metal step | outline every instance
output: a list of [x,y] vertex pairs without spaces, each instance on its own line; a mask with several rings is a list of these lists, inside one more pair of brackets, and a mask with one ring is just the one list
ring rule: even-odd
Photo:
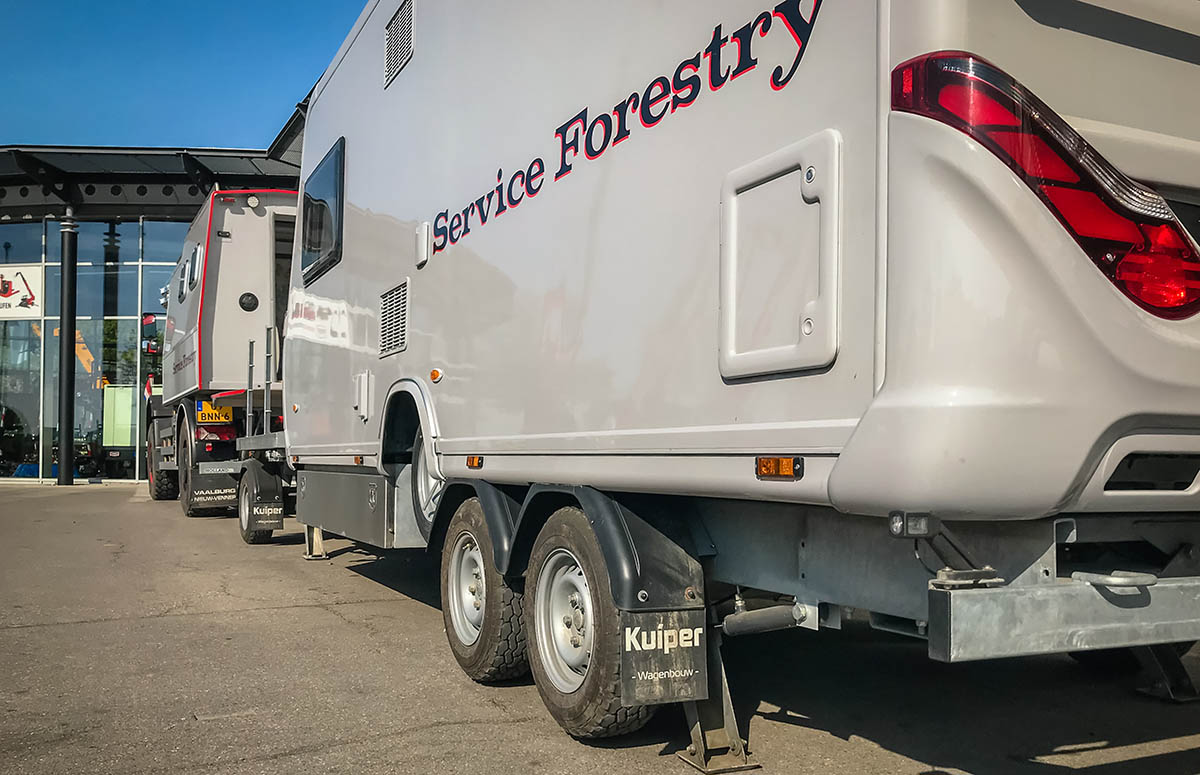
[[285,435],[283,431],[278,431],[270,433],[238,438],[236,442],[236,448],[240,451],[254,451],[274,449],[283,449],[285,446]]

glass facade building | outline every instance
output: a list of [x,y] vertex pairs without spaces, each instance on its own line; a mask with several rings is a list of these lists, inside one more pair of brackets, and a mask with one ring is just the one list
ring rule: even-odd
[[[75,351],[75,427],[62,430],[57,421],[61,286],[61,241],[58,221],[50,219],[0,224],[0,477],[54,479],[63,456],[59,448],[70,438],[71,458],[77,478],[144,478],[143,389],[151,375],[157,385],[165,311],[159,300],[160,289],[167,284],[180,254],[189,223],[138,218],[78,223],[77,327],[73,335]],[[23,299],[39,295],[38,304],[22,304]]]

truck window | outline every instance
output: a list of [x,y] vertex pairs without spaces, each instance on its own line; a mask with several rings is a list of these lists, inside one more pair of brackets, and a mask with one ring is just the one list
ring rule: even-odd
[[201,276],[201,272],[204,259],[204,247],[197,245],[193,249],[188,266],[188,289],[194,289]]
[[301,268],[305,285],[310,284],[340,261],[342,252],[343,220],[344,156],[345,139],[340,138],[304,182]]
[[180,265],[179,271],[177,291],[177,299],[181,304],[185,299],[188,292],[187,278],[196,259],[197,248],[193,246],[190,254],[188,260]]

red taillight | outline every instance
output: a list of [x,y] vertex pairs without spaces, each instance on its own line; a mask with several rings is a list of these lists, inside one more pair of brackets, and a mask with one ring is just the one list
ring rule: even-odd
[[197,440],[204,441],[231,441],[237,439],[237,432],[233,425],[197,425],[195,431],[195,436]]
[[1140,249],[1127,255],[1116,268],[1116,278],[1127,286],[1135,296],[1156,307],[1175,308],[1195,305],[1200,299],[1200,270],[1189,247],[1169,225],[1142,227],[1147,240]]
[[1200,312],[1200,252],[1161,195],[1121,174],[1038,98],[993,65],[973,55],[961,52],[939,52],[904,62],[892,72],[892,109],[929,117],[956,128],[978,141],[1006,163],[1049,208],[1090,258],[1114,284],[1141,307],[1163,318],[1180,319]]

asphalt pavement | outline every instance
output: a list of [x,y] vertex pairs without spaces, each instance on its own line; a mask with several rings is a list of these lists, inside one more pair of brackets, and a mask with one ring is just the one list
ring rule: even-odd
[[[667,707],[639,734],[597,745],[567,738],[550,718],[529,678],[500,686],[476,686],[459,671],[446,645],[437,593],[437,564],[418,551],[379,552],[341,540],[328,541],[329,561],[305,562],[301,530],[293,523],[269,545],[244,546],[232,518],[185,519],[176,503],[151,502],[143,486],[116,484],[72,487],[3,483],[0,497],[0,772],[29,774],[451,773],[685,774],[692,771],[673,754],[688,742],[681,711]],[[765,773],[875,774],[1089,773],[1093,775],[1190,775],[1200,772],[1200,705],[1171,705],[1134,694],[1131,679],[1101,679],[1061,656],[954,665],[929,662],[922,643],[852,625],[837,633],[788,632],[727,641],[726,657],[735,704]],[[1185,660],[1200,679],[1200,648]]]

